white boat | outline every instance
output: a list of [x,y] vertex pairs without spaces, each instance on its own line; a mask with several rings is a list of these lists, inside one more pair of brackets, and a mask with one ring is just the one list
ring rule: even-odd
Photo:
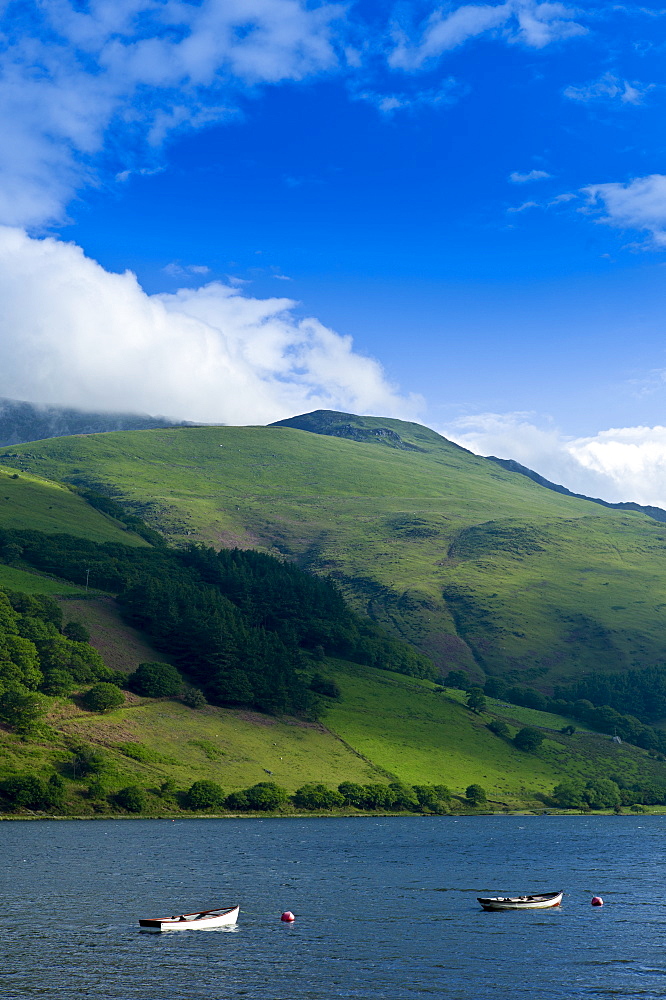
[[239,912],[239,905],[231,907],[218,908],[177,915],[166,918],[148,918],[140,919],[139,923],[142,928],[154,931],[206,929],[236,924]]
[[510,897],[476,897],[484,910],[494,911],[505,910],[540,909],[559,906],[563,897],[563,892],[553,892],[544,894]]

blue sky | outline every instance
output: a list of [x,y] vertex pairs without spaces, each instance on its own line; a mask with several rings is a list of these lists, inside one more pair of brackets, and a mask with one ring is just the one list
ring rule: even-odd
[[418,419],[483,453],[500,452],[584,492],[666,505],[665,354],[666,160],[664,141],[666,10],[648,5],[539,3],[531,0],[470,4],[420,2],[325,4],[300,0],[101,0],[85,3],[54,0],[47,5],[5,2],[0,116],[6,141],[0,155],[0,291],[7,306],[0,336],[0,394],[46,402],[140,409],[193,419],[259,424],[320,405]]

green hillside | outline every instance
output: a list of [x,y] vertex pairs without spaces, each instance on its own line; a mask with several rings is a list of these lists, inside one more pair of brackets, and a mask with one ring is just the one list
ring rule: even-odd
[[[101,715],[90,713],[64,699],[51,699],[46,738],[36,736],[27,742],[0,727],[0,782],[13,772],[47,775],[55,769],[66,780],[68,812],[81,815],[107,814],[114,811],[108,800],[120,789],[132,784],[146,790],[146,812],[161,814],[178,811],[178,799],[160,797],[159,790],[165,781],[183,793],[194,781],[214,780],[227,794],[269,779],[292,793],[306,782],[322,782],[330,789],[345,781],[385,784],[396,780],[409,785],[446,784],[454,794],[449,810],[465,810],[465,788],[476,782],[487,791],[490,810],[547,808],[554,786],[567,779],[589,780],[609,775],[624,786],[657,786],[664,795],[664,765],[636,747],[613,744],[608,737],[581,730],[568,737],[558,731],[569,720],[539,712],[539,724],[547,738],[536,753],[526,753],[488,731],[487,724],[494,717],[506,718],[512,734],[525,723],[520,709],[503,710],[495,704],[481,716],[475,716],[458,701],[458,691],[437,692],[430,683],[340,661],[330,661],[326,668],[341,684],[343,700],[333,704],[322,722],[309,724],[295,718],[276,718],[244,710],[213,707],[195,711],[174,700],[141,698],[128,693],[125,706]],[[104,801],[90,795],[91,775],[77,775],[72,765],[77,749],[83,745],[104,758]]]
[[[57,439],[9,448],[0,457],[6,469],[73,484],[112,496],[175,542],[200,539],[221,547],[251,547],[285,555],[317,573],[334,576],[351,602],[389,629],[429,653],[444,670],[462,667],[477,677],[495,673],[543,687],[594,670],[614,672],[663,662],[666,650],[666,527],[641,514],[607,509],[587,501],[560,495],[451,443],[425,427],[393,420],[320,413],[289,421],[305,426],[177,428]],[[18,512],[12,526],[34,526],[31,511]]]
[[144,541],[113,518],[99,512],[76,493],[62,484],[27,471],[24,467],[19,470],[0,465],[0,527],[7,529],[27,528],[47,533],[64,532],[97,542],[119,542],[126,545],[145,545]]

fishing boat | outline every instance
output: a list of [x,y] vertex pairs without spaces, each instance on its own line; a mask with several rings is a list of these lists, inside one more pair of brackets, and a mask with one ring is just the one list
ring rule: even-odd
[[535,909],[541,909],[559,906],[563,897],[563,891],[532,895],[527,895],[511,897],[477,897],[478,901],[484,909],[489,911]]
[[138,920],[141,928],[154,931],[206,929],[236,924],[239,912],[239,905],[230,907],[218,908],[176,915],[166,918],[146,918]]

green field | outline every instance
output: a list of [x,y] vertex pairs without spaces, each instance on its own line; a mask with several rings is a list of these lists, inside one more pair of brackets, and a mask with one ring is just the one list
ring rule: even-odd
[[[558,494],[458,447],[419,425],[375,418],[350,418],[368,433],[383,427],[401,438],[398,448],[382,439],[352,440],[285,427],[208,427],[113,433],[50,440],[6,449],[0,460],[13,468],[111,493],[176,543],[199,538],[218,546],[255,547],[292,558],[315,572],[334,576],[349,599],[393,632],[430,653],[443,669],[463,667],[479,678],[491,672],[545,687],[591,670],[613,671],[662,662],[666,653],[666,526],[641,514],[614,510]],[[0,526],[35,526],[32,510],[5,521],[0,506]],[[108,531],[121,530],[108,518]]]
[[[176,701],[147,699],[128,694],[126,706],[102,715],[86,712],[69,702],[53,698],[49,715],[50,739],[27,742],[0,730],[0,777],[15,770],[47,773],[53,765],[69,778],[67,742],[74,738],[102,749],[111,767],[107,783],[110,792],[132,783],[154,791],[169,777],[184,791],[194,780],[213,779],[229,792],[269,779],[292,791],[307,781],[323,782],[331,788],[346,780],[362,784],[398,780],[408,784],[446,784],[461,799],[468,784],[479,783],[487,790],[491,809],[543,809],[544,799],[563,778],[610,776],[629,782],[663,780],[665,765],[635,747],[613,744],[608,737],[584,731],[565,737],[558,730],[563,718],[536,712],[547,737],[537,753],[524,753],[489,731],[486,724],[497,715],[513,723],[512,731],[525,722],[511,717],[519,708],[476,716],[459,703],[456,692],[441,693],[431,683],[334,660],[326,668],[342,687],[343,701],[334,703],[320,724],[291,719],[277,719],[254,712],[210,707],[195,711]],[[84,794],[86,782],[69,781],[70,807],[85,815],[92,809]],[[153,811],[165,811],[158,798],[153,799]]]
[[0,563],[0,588],[4,588],[31,594],[45,594],[51,596],[82,596],[86,593],[82,588],[69,583],[34,572],[26,571],[16,567]]
[[118,522],[94,509],[86,501],[59,482],[29,473],[23,468],[6,467],[0,464],[0,529],[29,529],[49,533],[67,533],[97,542],[119,542],[126,545],[145,545],[142,539],[126,529]]

